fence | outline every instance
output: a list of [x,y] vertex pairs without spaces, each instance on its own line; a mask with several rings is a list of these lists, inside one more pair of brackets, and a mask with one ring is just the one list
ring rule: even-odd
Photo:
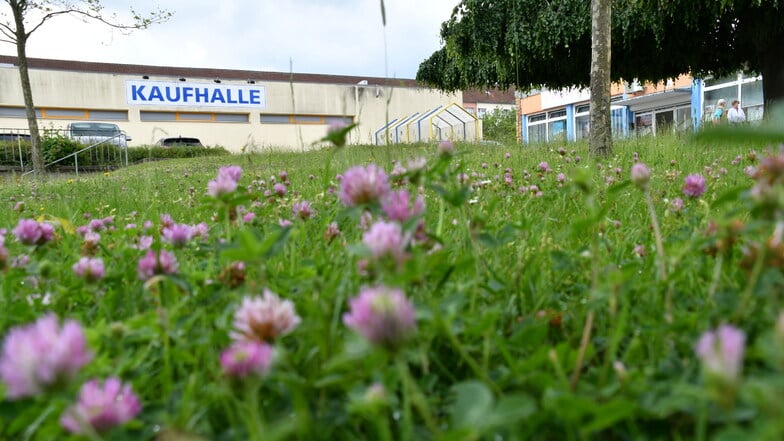
[[[121,137],[126,137],[123,132],[110,137],[85,145],[72,140],[66,130],[56,129],[46,129],[41,132],[41,149],[46,168],[51,171],[64,172],[75,172],[78,177],[80,172],[85,172],[112,169],[128,165],[128,148],[115,145]],[[0,171],[20,172],[24,175],[34,172],[32,161],[31,146],[29,130],[25,129],[10,129],[0,128]]]

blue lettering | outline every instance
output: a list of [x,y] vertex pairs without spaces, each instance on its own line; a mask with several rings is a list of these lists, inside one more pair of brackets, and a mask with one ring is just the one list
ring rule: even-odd
[[183,102],[188,102],[188,98],[193,96],[193,88],[191,87],[185,87],[181,90],[183,90]]
[[151,89],[148,99],[149,101],[156,100],[163,102],[164,100],[162,93],[159,87],[157,86],[152,86]]
[[209,101],[208,93],[209,95],[209,89],[205,87],[206,88],[196,88],[195,96],[196,100],[196,102],[201,102],[202,98],[205,103]]
[[226,102],[221,90],[216,88],[213,92],[210,102],[214,102],[212,103],[219,102],[224,103]]
[[143,91],[145,87],[143,84],[142,86],[136,85],[132,85],[131,88],[132,97],[132,101],[140,100],[143,101],[147,101],[143,94]]
[[247,100],[243,100],[243,91],[244,90],[240,89],[238,91],[238,99],[239,103],[244,104],[249,104],[249,101]]
[[251,90],[250,93],[250,103],[258,105],[261,104],[260,99],[260,91],[258,90]]
[[237,102],[236,100],[232,100],[231,98],[231,94],[232,90],[230,89],[229,88],[226,92],[226,101],[227,103],[236,104]]
[[180,89],[179,87],[175,87],[173,88],[176,93],[173,97],[171,93],[170,92],[172,88],[168,86],[165,87],[166,95],[166,99],[170,102],[178,102],[180,99]]

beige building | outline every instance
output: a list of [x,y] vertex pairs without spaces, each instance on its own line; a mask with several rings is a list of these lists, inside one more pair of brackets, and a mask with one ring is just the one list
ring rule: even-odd
[[[205,145],[225,147],[231,151],[273,149],[301,150],[313,147],[325,134],[329,124],[340,120],[359,122],[359,127],[352,134],[351,143],[373,144],[378,130],[386,126],[388,119],[455,103],[462,104],[462,93],[448,94],[421,86],[414,80],[347,76],[113,64],[40,59],[29,59],[32,90],[41,129],[64,129],[70,122],[89,121],[116,123],[132,140],[130,146],[152,145],[164,137],[197,137]],[[0,132],[26,129],[27,125],[16,57],[0,55]]]

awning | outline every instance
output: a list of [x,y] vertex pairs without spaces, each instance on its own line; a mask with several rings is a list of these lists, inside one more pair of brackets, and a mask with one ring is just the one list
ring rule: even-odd
[[613,105],[621,105],[628,106],[632,112],[636,112],[654,109],[664,107],[670,107],[678,105],[689,105],[691,102],[691,88],[679,88],[676,89],[648,94],[629,98],[614,102]]

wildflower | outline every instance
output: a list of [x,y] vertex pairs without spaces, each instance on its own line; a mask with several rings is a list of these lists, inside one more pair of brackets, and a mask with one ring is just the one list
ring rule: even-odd
[[92,359],[92,355],[88,349],[82,327],[76,321],[66,320],[61,327],[55,314],[47,314],[31,324],[11,329],[5,337],[0,358],[0,377],[6,386],[6,395],[10,400],[38,395],[49,387],[70,379],[85,365]]
[[93,379],[84,384],[80,390],[78,402],[67,409],[61,418],[60,423],[68,431],[75,434],[85,434],[92,430],[101,432],[123,424],[134,418],[141,410],[141,405],[138,398],[133,391],[130,384],[122,383],[120,379],[115,377],[110,377],[102,383]]
[[740,377],[745,347],[745,333],[731,325],[720,325],[716,330],[705,332],[700,338],[696,346],[696,355],[702,362],[705,373],[712,379],[716,379],[725,384],[735,384]]
[[218,277],[219,280],[225,285],[231,288],[235,288],[243,284],[246,278],[246,269],[247,265],[241,261],[232,262],[229,266],[222,270]]
[[646,255],[646,250],[645,245],[641,244],[639,244],[634,246],[633,252],[636,256],[643,257]]
[[346,171],[341,181],[339,197],[346,206],[352,206],[376,202],[384,196],[390,191],[390,187],[386,173],[380,168],[373,164],[371,164],[366,167],[357,166],[353,167]]
[[421,195],[418,195],[413,204],[410,207],[410,196],[408,191],[404,190],[390,192],[382,199],[381,204],[382,209],[390,220],[404,222],[412,217],[417,216],[423,213],[425,208],[424,200]]
[[242,169],[238,166],[231,166],[227,167],[221,167],[218,171],[217,178],[208,182],[208,192],[211,196],[215,197],[235,191],[242,174]]
[[682,210],[684,205],[684,201],[680,198],[675,198],[670,202],[669,207],[670,211],[674,213],[678,213]]
[[26,245],[40,245],[52,240],[54,236],[54,230],[53,226],[47,223],[40,223],[32,219],[20,219],[17,225],[13,232],[19,242]]
[[291,227],[293,224],[290,220],[286,219],[279,218],[278,223],[280,227],[285,228]]
[[307,201],[301,201],[293,204],[292,209],[292,213],[294,217],[299,217],[300,219],[307,220],[312,216],[313,212],[310,203]]
[[276,183],[273,187],[273,190],[276,195],[280,197],[285,196],[286,192],[287,194],[287,189],[285,185],[280,183]]
[[273,358],[273,348],[268,344],[264,342],[250,341],[234,341],[231,346],[222,352],[220,356],[220,362],[224,373],[230,376],[240,378],[244,378],[250,375],[262,376],[268,372]]
[[239,166],[227,166],[225,167],[220,167],[218,171],[218,177],[221,178],[221,177],[233,180],[233,181],[237,182],[241,179],[242,173],[242,168]]
[[253,221],[255,219],[256,215],[254,212],[248,212],[242,216],[242,219],[243,223],[249,223]]
[[272,342],[277,338],[289,333],[298,326],[301,320],[295,311],[293,303],[289,300],[282,300],[270,290],[265,288],[262,297],[258,296],[252,297],[244,297],[241,306],[234,314],[234,330],[230,336],[236,341],[243,341],[248,340],[262,342],[267,341]]
[[631,173],[631,179],[632,183],[640,189],[645,191],[648,187],[651,177],[651,170],[644,163],[638,162],[632,166]]
[[408,235],[404,234],[399,224],[395,223],[390,223],[382,221],[378,221],[371,226],[370,229],[363,234],[362,242],[368,247],[373,257],[379,259],[388,256],[392,257],[396,262],[402,262],[406,256],[405,249],[408,242]]
[[72,266],[73,271],[77,276],[85,278],[89,282],[97,281],[104,277],[105,270],[103,261],[99,258],[82,257],[77,263]]
[[174,226],[176,222],[174,220],[169,214],[162,214],[160,217],[161,226],[161,230],[168,228],[170,228]]
[[559,184],[563,184],[565,182],[566,178],[565,174],[563,173],[559,173],[556,179]]
[[193,234],[194,238],[198,237],[202,239],[206,239],[208,236],[209,231],[209,227],[207,223],[206,222],[202,222],[198,224],[197,224],[192,227],[193,229]]
[[346,326],[352,329],[374,344],[390,348],[396,347],[414,331],[416,326],[413,305],[401,290],[382,286],[363,288],[358,296],[349,301],[350,312],[343,315],[343,321]]
[[438,143],[437,149],[438,153],[442,155],[450,155],[454,152],[454,148],[453,143],[449,140],[444,140]]
[[147,280],[156,275],[163,274],[173,274],[177,272],[178,264],[175,255],[165,250],[161,250],[157,255],[153,250],[148,250],[147,254],[139,261],[137,268],[137,274],[141,280]]
[[346,137],[348,133],[350,125],[346,121],[342,120],[335,120],[330,122],[327,130],[327,135],[324,140],[330,141],[337,147],[343,147],[346,143]]
[[327,227],[324,232],[324,237],[329,243],[335,238],[340,236],[341,232],[336,222],[331,222]]
[[193,227],[186,224],[174,224],[170,226],[162,229],[162,240],[176,247],[182,247],[193,238],[194,234]]
[[4,270],[6,268],[9,254],[2,241],[0,241],[0,271]]
[[688,175],[685,179],[685,183],[683,189],[683,193],[687,196],[694,198],[700,197],[704,192],[706,188],[705,178],[698,174]]

